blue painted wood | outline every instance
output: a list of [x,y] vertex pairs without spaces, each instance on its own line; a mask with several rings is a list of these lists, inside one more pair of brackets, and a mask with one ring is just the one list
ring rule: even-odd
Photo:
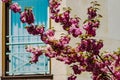
[[[36,46],[40,46],[45,45],[41,41],[39,36],[33,36],[29,35],[25,28],[26,24],[21,23],[19,17],[20,19],[20,16],[18,12],[17,14],[11,11],[10,12],[10,20],[9,35],[6,37],[9,37],[9,41],[11,42],[7,43],[8,44],[10,49],[10,53],[5,54],[10,56],[9,57],[9,58],[11,62],[9,64],[9,71],[7,73],[10,75],[27,74],[44,74],[49,73],[49,59],[43,55],[40,57],[39,58],[39,62],[38,62],[35,64],[31,64],[29,63],[31,54],[27,53],[26,54],[25,45],[27,45],[23,43],[30,43],[28,44],[32,43],[32,45]],[[47,25],[48,19],[48,0],[12,0],[12,2],[17,2],[22,6],[22,10],[24,10],[24,7],[33,7],[33,12],[35,16],[35,24],[40,24],[38,25],[44,24],[47,30],[48,26],[48,23]],[[38,43],[36,45],[36,42],[40,42]],[[20,46],[19,44],[20,42]]]

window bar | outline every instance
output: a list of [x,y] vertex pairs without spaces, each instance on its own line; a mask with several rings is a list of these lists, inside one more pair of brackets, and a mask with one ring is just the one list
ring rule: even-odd
[[[14,72],[16,75],[18,71],[19,73],[20,69],[17,69],[18,65],[21,65],[21,60],[18,60],[18,57],[17,59],[18,63],[17,61],[17,66],[15,66],[16,71],[15,69]],[[19,36],[21,31],[22,32],[20,24],[20,22],[17,23],[19,23],[17,27],[18,33]],[[14,48],[18,50],[17,52],[19,52],[21,51],[21,45],[13,45],[17,47]],[[21,38],[23,37],[17,37],[17,41],[18,43],[21,42]],[[22,56],[18,53],[16,55],[20,57],[22,58],[20,59],[23,59],[23,57],[21,57]],[[21,67],[21,69],[22,69],[22,68]]]
[[[27,31],[24,27],[29,25],[25,24],[24,24],[22,30],[23,32],[23,36],[28,35],[28,37],[24,38],[23,42],[26,42],[23,44],[26,44],[21,46],[24,48],[22,48],[24,52],[26,52],[25,49],[25,45],[29,45],[25,43],[30,42],[30,41],[29,40],[30,36],[33,36],[31,35],[29,35]],[[30,70],[30,67],[27,67],[27,66],[29,65],[26,65],[25,65],[23,69],[24,71],[26,70],[31,71]],[[25,5],[29,4],[27,5],[31,4],[26,2],[27,1],[24,2],[23,0],[24,5]],[[29,57],[24,56],[23,60],[24,58],[24,60]],[[28,68],[27,70],[26,68],[26,67]],[[26,5],[25,7],[27,7]],[[29,64],[29,62],[27,63]],[[32,43],[30,43],[30,44],[31,44]],[[25,70],[24,70],[24,69],[25,69]]]
[[[24,32],[23,23],[20,22],[21,25],[20,26],[19,33],[21,30],[22,33],[18,34],[23,36],[24,34],[25,36]],[[19,45],[20,49],[19,48],[20,51],[18,52],[23,51],[24,51],[24,49],[23,45]],[[19,37],[20,41],[19,39],[19,42],[24,42],[24,38],[23,37]],[[24,58],[25,54],[22,55],[20,53],[19,56],[21,55],[21,58],[25,61],[25,56]],[[24,65],[22,69],[24,71],[26,71],[24,69]],[[21,70],[21,69],[18,69],[19,73]],[[23,55],[24,55],[24,56],[23,57]],[[21,63],[20,62],[20,64],[21,64]]]
[[[6,43],[6,45],[26,45],[35,44],[39,44],[44,46],[45,44],[41,42],[31,42],[27,41],[29,42],[25,42],[15,43]],[[30,37],[29,36],[29,38],[30,38]],[[32,41],[33,41],[33,40],[32,39]]]
[[[10,20],[9,25],[9,37],[11,34],[11,10],[9,10],[9,22]],[[11,66],[12,63],[11,60],[10,60],[9,64],[9,70],[11,73],[12,68],[12,64]],[[12,48],[12,47],[13,46],[9,46],[10,52]],[[10,44],[12,40],[11,39],[10,37],[9,40]],[[12,57],[10,53],[9,58],[9,59],[12,59],[10,58]],[[10,75],[12,74],[8,74]]]
[[[19,34],[19,24],[16,22],[15,24],[17,25],[15,26],[16,28],[13,28],[14,32],[13,35],[20,35]],[[16,61],[13,60],[14,63],[15,61],[15,64],[18,64],[16,65],[14,65],[13,70],[14,74],[16,74],[17,70],[15,73],[14,68],[16,69],[18,67],[16,66],[19,65],[20,62],[17,57],[13,56],[13,58],[16,58]],[[13,51],[14,50],[16,50],[16,52],[19,52],[19,45],[13,45],[14,47]],[[14,41],[14,43],[19,42],[19,37],[15,37],[17,38],[13,37]],[[14,18],[17,19],[18,19],[18,17]],[[15,54],[18,55],[19,57],[19,54]],[[16,34],[16,33],[17,33],[18,34]],[[12,53],[13,55],[13,52]]]
[[[49,24],[50,26],[49,19],[49,4],[47,2],[47,6],[46,10],[47,8],[46,12],[47,16],[46,22],[45,25],[46,23],[46,28],[49,29],[50,28]],[[46,71],[49,75],[49,67],[50,69],[49,65],[50,66],[49,62],[49,58],[47,56],[46,58],[46,66],[47,70],[46,68],[47,71]]]
[[[44,64],[44,68],[42,69],[46,70],[46,63],[45,59],[46,59],[45,55],[43,55]],[[46,6],[42,3],[44,2],[41,3],[42,11],[42,15],[45,14],[44,9],[43,7]],[[45,17],[43,15],[42,18],[42,23],[45,27],[46,30],[45,20],[44,22]],[[46,71],[43,73],[46,74]]]
[[[24,34],[25,36],[24,29],[25,29],[23,24],[24,23],[20,22],[21,26],[20,25],[21,29],[21,33],[22,31],[21,36],[24,36],[22,37],[18,37],[21,38],[21,42],[25,42],[25,39]],[[24,46],[26,45],[18,45],[22,47],[19,48],[21,48],[20,52],[23,51],[23,54],[24,56],[26,54],[24,50],[26,48]],[[20,55],[22,55],[21,53],[17,53]],[[19,69],[19,71],[20,71],[20,70]]]
[[[7,38],[18,37],[30,37],[28,36],[34,37],[34,35],[31,35],[27,33],[26,29],[23,31],[26,31],[24,35],[16,35],[6,36]],[[26,34],[27,34],[27,35],[26,36]],[[37,35],[36,34],[36,36],[37,36]]]
[[[29,42],[30,40],[30,36],[33,36],[29,34],[28,34],[27,30],[24,30],[24,34],[25,32],[24,36],[26,34],[29,36],[23,40]],[[28,70],[31,71],[30,66]],[[26,52],[26,51],[25,50],[25,52]],[[29,55],[30,55],[30,54],[29,53]],[[31,67],[31,64],[30,65]]]
[[48,63],[49,61],[47,57],[46,58],[46,72],[48,75],[48,67],[49,69]]
[[[15,72],[16,74],[14,75],[18,75],[23,73],[26,74],[31,74],[36,73],[34,74],[39,74],[40,71],[42,75],[43,74],[45,74],[43,73],[47,71],[45,70],[37,70],[35,71],[31,71],[33,72],[27,71],[23,71]],[[10,74],[14,72],[5,72]]]
[[[45,67],[46,65],[45,64],[46,60],[45,62],[45,56],[43,57],[44,59],[44,70],[46,70]],[[46,74],[46,72],[43,73]]]
[[[17,33],[18,35],[18,29],[14,29],[17,28],[18,24],[16,23],[17,18],[16,14],[15,17],[12,18],[12,22],[15,21],[15,23],[12,24],[11,27],[12,30],[10,31],[12,31],[11,34],[12,35],[16,34]],[[15,63],[14,65],[15,61],[15,57],[12,56],[11,58],[12,60],[11,61],[12,65],[11,63],[12,67],[12,72],[11,70],[13,76],[14,74],[13,70],[15,67]],[[14,45],[10,45],[12,46],[11,52],[11,56],[13,54],[14,50],[16,50]],[[16,41],[13,37],[12,39],[12,43]],[[13,11],[12,14],[14,14]],[[15,25],[14,26],[14,24],[15,24]]]
[[46,67],[47,63],[46,59],[47,59],[44,55],[44,59],[45,63],[44,62],[45,70],[45,75],[47,72],[47,68]]

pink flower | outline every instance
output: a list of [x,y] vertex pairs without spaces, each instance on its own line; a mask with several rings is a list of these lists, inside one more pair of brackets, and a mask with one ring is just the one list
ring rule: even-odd
[[69,33],[70,33],[75,37],[77,37],[82,34],[82,30],[81,29],[74,26],[72,26],[71,28],[70,26]]
[[73,36],[76,37],[82,34],[82,30],[80,28],[76,28],[75,32],[74,32]]
[[60,21],[59,16],[56,16],[55,18],[55,22],[58,23]]
[[115,62],[115,66],[117,67],[120,66],[120,54],[118,57],[118,54]]
[[47,52],[46,54],[45,52],[45,56],[49,57],[50,58],[56,57],[55,56],[55,55]]
[[43,34],[45,30],[44,31],[44,26],[39,26],[36,28],[36,32],[40,34]]
[[6,3],[10,1],[8,0],[2,0],[2,2]]
[[96,17],[97,16],[96,9],[95,9],[91,7],[89,7],[88,10],[88,18],[91,19]]
[[60,40],[61,44],[68,44],[70,40],[70,37],[68,36],[63,36],[63,38],[62,36]]
[[31,25],[26,27],[27,30],[29,34],[36,35],[42,35],[44,32],[44,27],[42,26],[40,26],[32,24]]
[[60,61],[65,61],[66,59],[66,57],[60,56],[59,55],[56,59]]
[[101,22],[97,21],[93,23],[93,26],[97,28],[99,27],[100,23]]
[[42,51],[41,48],[37,47],[33,48],[33,50],[31,52],[32,54],[38,56],[42,55]]
[[32,52],[33,48],[32,46],[27,46],[26,49],[27,52]]
[[[49,0],[49,2],[50,6],[49,4],[50,10],[50,17],[51,19],[55,19],[56,17],[56,13],[57,15],[60,10],[59,8],[58,8],[60,4],[58,1],[54,0]],[[57,23],[57,20],[56,21]]]
[[99,54],[99,50],[103,47],[103,43],[100,39],[100,41],[96,41],[95,39],[84,39],[86,40],[81,40],[81,42],[76,48],[76,50],[77,52],[82,51],[82,52],[86,51],[91,53],[95,55],[98,55]]
[[99,40],[96,46],[96,50],[98,50],[102,48],[103,46],[103,41],[100,40],[100,42]]
[[48,44],[49,40],[46,34],[45,33],[41,35],[41,39],[44,43]]
[[29,24],[34,23],[34,16],[31,9],[28,9],[27,11],[26,18],[26,22]]
[[71,11],[67,10],[64,12],[60,15],[59,14],[60,23],[65,25],[69,23],[70,16],[70,12]]
[[120,80],[120,71],[117,71],[114,73],[117,79],[118,80]]
[[55,31],[51,29],[50,29],[45,32],[41,34],[41,39],[44,43],[48,44],[52,43],[50,42],[54,40]]
[[25,11],[21,13],[20,18],[20,20],[24,23],[28,23],[29,24],[34,23],[34,16],[31,9],[29,9],[25,10]]
[[46,31],[46,35],[49,37],[53,37],[55,35],[55,31],[51,29],[50,29]]
[[26,51],[32,53],[32,60],[29,62],[36,63],[38,60],[39,56],[43,54],[42,49],[38,47],[27,46]]
[[32,63],[36,63],[38,61],[38,57],[40,56],[34,55],[33,54],[32,59],[30,62]]
[[86,35],[87,34],[90,36],[95,36],[96,34],[96,27],[98,26],[92,25],[95,23],[90,22],[86,23],[83,27],[83,29],[87,30],[86,31]]
[[48,45],[46,49],[45,56],[46,56],[50,58],[51,58],[55,57],[57,53],[49,46]]
[[85,33],[88,34],[90,36],[95,36],[96,34],[96,29],[94,28],[92,28]]
[[36,25],[31,25],[27,27],[26,28],[29,34],[31,34],[36,35],[35,26]]
[[22,12],[20,15],[20,19],[22,23],[25,23],[26,21],[26,13],[27,15],[26,11]]
[[73,76],[68,77],[68,80],[76,80],[76,76],[72,75]]
[[82,51],[82,52],[86,50],[88,46],[88,44],[89,44],[87,40],[82,40],[80,44],[81,45],[78,45],[76,49],[78,51],[76,52]]
[[10,5],[10,9],[14,12],[16,13],[17,12],[21,12],[21,7],[17,4],[19,3],[14,3]]
[[80,67],[79,69],[78,65],[73,65],[72,68],[75,74],[80,74],[81,72]]
[[83,24],[83,29],[88,30],[90,30],[93,26],[92,22],[90,22],[86,23],[84,26]]
[[79,23],[79,17],[75,17],[77,18],[71,18],[70,21],[72,24],[73,25],[77,27]]

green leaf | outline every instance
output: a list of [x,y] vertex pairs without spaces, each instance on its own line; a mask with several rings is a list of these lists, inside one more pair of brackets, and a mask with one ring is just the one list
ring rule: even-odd
[[95,4],[95,6],[100,6],[100,4]]
[[100,18],[104,17],[100,14],[98,14],[98,17]]
[[86,19],[83,23],[84,24],[90,20]]
[[97,8],[93,8],[96,10],[100,10],[100,9],[96,7]]

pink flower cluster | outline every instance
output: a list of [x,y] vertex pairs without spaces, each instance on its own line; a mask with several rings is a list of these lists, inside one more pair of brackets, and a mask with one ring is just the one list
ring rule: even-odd
[[95,36],[96,34],[96,29],[99,27],[100,23],[99,21],[93,21],[95,20],[87,22],[84,26],[83,24],[83,29],[85,30],[87,35],[90,36]]
[[43,54],[42,50],[41,49],[37,47],[27,46],[26,49],[26,51],[32,53],[32,60],[29,62],[34,63],[36,63],[38,60],[39,56]]
[[23,11],[20,15],[20,18],[21,22],[30,24],[34,23],[34,16],[32,10],[33,9],[25,9],[24,12]]
[[11,5],[9,6],[12,11],[16,13],[19,12],[20,14],[20,18],[21,22],[26,23],[30,24],[29,25],[33,23],[34,23],[34,16],[32,11],[33,10],[29,8],[25,9],[22,13],[21,8],[22,7],[17,4],[19,3],[12,3],[12,4],[8,2],[10,1],[8,0],[2,0],[2,2],[7,3],[8,3]]
[[91,19],[95,18],[97,15],[97,10],[95,8],[91,7],[89,7],[88,10],[88,18]]
[[58,8],[60,4],[57,0],[50,0],[50,12],[51,14],[49,15],[52,15],[51,18],[52,19],[57,23],[63,24],[62,25],[63,29],[67,31],[69,32],[67,33],[74,35],[72,36],[77,37],[82,34],[82,31],[79,26],[79,17],[71,18],[70,15],[70,9],[69,8],[65,10],[62,14],[59,13],[59,9]]
[[80,52],[81,51],[82,52],[86,51],[93,54],[94,55],[98,55],[99,54],[99,50],[103,47],[103,43],[100,39],[100,41],[96,41],[95,39],[88,39],[84,40],[81,40],[80,44],[77,46],[77,51]]
[[10,9],[16,13],[17,12],[21,12],[21,7],[17,4],[19,3],[14,3],[10,5]]
[[56,16],[54,20],[56,21],[54,22],[57,22],[58,24],[58,22],[62,24],[64,26],[62,26],[64,30],[68,31],[68,33],[74,35],[72,36],[77,37],[82,34],[82,30],[80,28],[78,22],[79,24],[79,20],[76,16],[76,18],[70,18],[69,14],[70,16],[70,11],[68,10],[58,16]]
[[51,40],[54,40],[55,31],[52,29],[47,30],[46,32],[42,33],[41,38],[41,39],[44,43],[49,44],[53,41]]
[[35,35],[39,35],[43,34],[45,30],[44,31],[44,26],[42,25],[38,26],[40,25],[36,25],[32,24],[31,25],[26,27],[27,30],[29,34]]
[[[97,11],[96,9],[95,12],[93,7],[90,7],[88,10],[88,19],[83,26],[83,28],[86,32],[85,35],[88,35],[84,37],[84,35],[81,29],[80,30],[79,21],[79,17],[71,18],[70,17],[70,10],[67,10],[61,14],[59,14],[59,10],[58,8],[60,4],[60,3],[55,0],[50,0],[51,4],[50,2],[51,11],[50,11],[52,16],[50,17],[57,23],[59,23],[64,26],[62,26],[64,30],[68,31],[68,34],[72,34],[73,37],[83,36],[79,44],[74,48],[68,45],[70,41],[70,37],[68,36],[63,36],[58,40],[57,41],[54,37],[54,32],[53,30],[49,30],[45,31],[44,30],[43,28],[38,29],[38,32],[40,32],[41,38],[41,40],[45,43],[49,45],[44,52],[46,56],[51,58],[55,58],[60,61],[64,62],[65,64],[72,65],[71,67],[73,71],[73,73],[69,78],[68,76],[68,80],[76,80],[77,77],[76,76],[77,74],[81,74],[84,71],[91,72],[93,76],[92,75],[93,80],[100,80],[102,79],[107,80],[114,79],[119,79],[119,74],[120,74],[118,70],[114,70],[113,67],[110,67],[112,64],[113,66],[112,61],[104,60],[104,62],[102,61],[104,58],[102,59],[100,56],[100,50],[103,46],[103,44],[102,40],[97,41],[96,39],[89,38],[96,35],[96,31],[100,24],[100,21],[94,18],[97,18]],[[30,34],[34,34],[34,32],[31,33],[31,31],[33,31],[37,32],[36,27],[34,30],[28,31]],[[110,73],[112,73],[116,76],[111,75],[107,75]],[[114,60],[118,61],[113,63],[119,64],[116,62],[120,62],[118,60]],[[54,2],[51,2],[52,1]],[[53,7],[55,8],[52,8]],[[108,57],[107,58],[108,60]],[[78,64],[75,64],[76,63]],[[111,68],[108,68],[109,67]],[[113,71],[110,71],[111,70]]]
[[[12,3],[11,5],[10,3],[10,8],[12,11],[16,13],[17,12],[21,12],[21,7],[17,4],[19,3]],[[9,3],[10,0],[2,0],[2,2],[7,3]]]
[[52,41],[55,34],[55,31],[52,29],[50,29],[46,31],[45,30],[43,25],[40,26],[32,24],[31,25],[26,27],[27,30],[29,34],[36,35],[40,35],[40,39],[45,43],[47,44],[51,42],[51,39]]
[[[61,13],[60,12],[59,5],[60,7],[60,1],[63,1],[61,0],[49,0],[50,12],[50,18],[54,20],[56,23],[60,23],[63,29],[68,32],[68,34],[60,37],[60,39],[57,39],[53,36],[55,36],[55,30],[51,29],[45,30],[43,25],[39,26],[38,25],[34,25],[34,17],[33,13],[31,9],[26,9],[22,12],[21,13],[21,8],[17,3],[13,3],[10,5],[10,9],[14,11],[15,13],[18,12],[20,13],[20,18],[21,22],[29,24],[26,28],[29,34],[35,35],[39,35],[41,40],[46,44],[47,44],[47,48],[43,49],[39,47],[34,47],[28,46],[26,49],[26,51],[32,53],[32,58],[30,62],[32,63],[36,63],[38,60],[39,56],[40,56],[43,54],[50,58],[55,58],[60,61],[64,62],[66,64],[70,65],[73,72],[68,78],[68,80],[76,80],[78,75],[85,71],[92,73],[92,79],[95,80],[120,80],[120,50],[114,52],[113,54],[109,53],[102,53],[101,55],[100,51],[103,46],[103,41],[101,40],[97,40],[93,38],[96,34],[96,30],[99,28],[100,24],[99,18],[100,16],[97,12],[99,4],[95,1],[92,2],[92,6],[88,8],[88,12],[87,13],[88,17],[87,18],[84,22],[82,27],[79,26],[80,18],[78,17],[71,18],[70,13],[71,12],[70,8],[65,8],[65,11]],[[79,37],[80,39],[79,43],[76,44],[79,44],[75,47],[73,47],[69,45],[71,38],[72,35],[74,38]],[[6,3],[10,1],[8,0],[1,0]],[[84,30],[86,31],[81,31]]]
[[82,30],[78,27],[74,26],[71,26],[68,32],[71,34],[75,37],[77,37],[82,34]]
[[72,75],[73,76],[68,77],[68,80],[76,80],[76,76]]
[[8,0],[2,0],[2,2],[7,3],[10,1]]
[[61,3],[57,1],[59,0],[49,0],[50,13],[54,13],[55,14],[50,14],[50,18],[55,19],[55,18],[57,15],[56,14],[61,10],[58,8],[60,4]]
[[115,78],[115,79],[120,80],[120,48],[119,50],[113,53],[114,54],[109,53],[105,54],[104,57],[105,59],[106,57],[105,64],[105,65],[109,65],[109,66],[111,69],[113,73],[112,73]]

